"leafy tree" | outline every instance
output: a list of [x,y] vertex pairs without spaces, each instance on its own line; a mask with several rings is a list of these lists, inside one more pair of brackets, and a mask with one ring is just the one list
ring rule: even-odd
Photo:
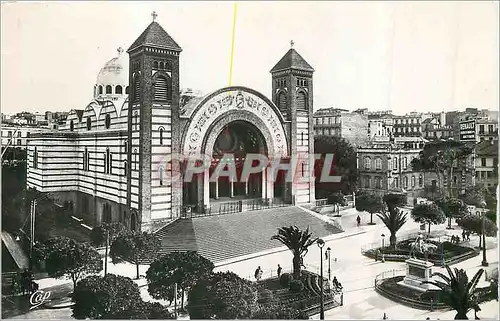
[[[316,194],[318,198],[326,198],[334,191],[341,191],[345,194],[350,194],[355,190],[359,175],[356,164],[357,164],[356,152],[353,145],[351,145],[343,138],[335,136],[330,136],[320,135],[314,137],[314,149],[316,153],[322,154],[322,158],[316,162],[315,170],[316,184]],[[325,155],[334,153],[333,163],[329,173],[332,175],[341,176],[341,182],[337,183],[321,182],[321,173],[323,166],[330,166],[330,164],[325,164]]]
[[82,277],[87,274],[97,273],[101,271],[101,260],[99,254],[96,250],[86,243],[82,243],[66,237],[58,237],[46,242],[40,255],[45,258],[47,274],[51,277],[60,278],[65,276],[69,277],[73,281],[73,285],[76,286],[77,281]]
[[130,232],[122,223],[118,222],[114,222],[110,223],[103,223],[97,227],[93,228],[90,234],[90,238],[93,245],[97,247],[105,245],[105,256],[104,261],[105,267],[104,267],[106,275],[107,271],[107,266],[108,256],[109,244],[112,244],[117,237],[122,234],[128,233]]
[[155,260],[150,266],[146,274],[148,282],[148,291],[151,296],[156,299],[160,299],[169,300],[173,297],[174,285],[178,283],[178,289],[181,293],[181,307],[183,310],[184,296],[184,292],[189,290],[200,279],[206,278],[211,275],[215,265],[209,260],[193,251],[187,252],[174,252],[163,256]]
[[415,222],[423,224],[427,224],[429,225],[428,229],[428,233],[430,233],[430,228],[431,224],[441,224],[446,221],[446,217],[440,207],[433,203],[424,203],[422,204],[418,204],[413,208],[411,212],[411,216]]
[[257,290],[253,283],[247,280],[242,279],[232,272],[214,273],[208,278],[201,279],[194,285],[189,293],[187,309],[191,319],[249,319],[257,309]]
[[141,300],[134,305],[130,313],[126,313],[128,314],[123,318],[127,317],[129,319],[175,319],[175,316],[169,312],[167,308],[157,302],[146,302]]
[[259,305],[258,309],[252,315],[251,319],[263,319],[267,320],[278,319],[296,319],[305,320],[309,319],[308,315],[302,311],[289,306],[275,303],[273,304]]
[[110,252],[110,256],[112,259],[113,264],[125,261],[128,261],[136,265],[137,280],[139,277],[139,265],[145,261],[154,259],[160,248],[161,244],[159,239],[155,235],[145,232],[136,232],[132,233],[120,234],[114,241],[111,246]]
[[407,194],[405,193],[388,193],[383,196],[383,200],[386,204],[389,212],[394,211],[396,208],[405,206],[407,203]]
[[300,279],[301,271],[302,257],[306,255],[309,247],[317,241],[317,238],[312,239],[312,233],[310,233],[308,227],[305,231],[301,230],[296,226],[292,226],[288,227],[283,227],[278,229],[278,233],[272,236],[270,240],[277,240],[279,241],[289,248],[293,255],[293,273],[294,279]]
[[[426,143],[418,158],[414,158],[411,163],[413,171],[432,171],[437,175],[438,183],[438,191],[441,192],[443,184],[442,183],[444,177],[448,178],[448,182],[453,176],[454,170],[460,167],[460,164],[472,154],[473,149],[462,142],[451,140],[440,140]],[[448,183],[448,188],[444,190],[446,196],[452,196],[452,185]]]
[[438,272],[433,273],[432,276],[439,276],[444,281],[424,281],[423,283],[431,284],[439,288],[438,294],[442,302],[449,306],[452,309],[456,310],[457,313],[454,319],[467,320],[467,313],[477,305],[476,287],[484,271],[483,269],[480,269],[474,276],[470,282],[469,281],[466,270],[454,268],[454,273],[449,266],[445,266],[448,273],[448,276]]
[[138,285],[129,278],[112,274],[108,274],[103,277],[99,276],[90,276],[82,280],[76,285],[72,297],[75,304],[72,308],[73,312],[73,317],[77,319],[127,319],[135,316],[136,306],[142,301]]
[[466,204],[474,206],[479,208],[483,208],[486,204],[485,198],[483,194],[482,194],[480,190],[468,190],[462,197],[462,199]]
[[[482,235],[483,231],[483,217],[474,213],[470,213],[458,219],[457,220],[457,224],[465,230],[474,233],[478,235]],[[484,217],[484,227],[485,235],[491,237],[496,236],[497,228],[496,224],[487,217]],[[481,238],[480,239],[479,245],[481,248]]]
[[370,224],[374,224],[373,221],[373,214],[378,213],[382,213],[385,209],[385,205],[382,199],[379,195],[373,193],[363,192],[356,195],[356,201],[355,203],[357,211],[370,213]]
[[464,216],[468,214],[469,210],[466,204],[462,200],[455,198],[440,198],[434,202],[443,212],[448,219],[448,228],[451,228],[451,218],[459,218]]

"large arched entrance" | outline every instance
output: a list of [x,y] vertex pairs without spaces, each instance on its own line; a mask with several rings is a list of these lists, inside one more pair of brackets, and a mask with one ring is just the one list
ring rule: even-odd
[[[191,180],[183,182],[182,200],[184,206],[192,206],[200,211],[210,210],[218,202],[235,202],[243,199],[273,201],[275,188],[269,168],[262,168],[268,165],[267,160],[262,166],[258,160],[252,161],[247,155],[256,154],[272,158],[288,157],[288,145],[284,126],[285,120],[275,105],[262,95],[250,89],[242,87],[228,87],[209,95],[186,111],[183,116],[190,119],[183,131],[181,152],[184,157],[199,156],[211,162],[205,171],[194,175]],[[235,178],[221,177],[216,177],[221,168],[228,170],[228,166],[218,167],[227,160],[228,155],[234,159]],[[249,161],[252,167],[261,167],[259,171],[242,178],[243,165],[248,167]]]

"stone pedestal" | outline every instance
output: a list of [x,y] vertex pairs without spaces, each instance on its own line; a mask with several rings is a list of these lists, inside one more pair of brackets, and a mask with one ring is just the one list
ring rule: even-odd
[[406,272],[406,276],[403,281],[399,282],[399,284],[405,286],[424,292],[435,288],[432,284],[422,284],[423,281],[432,281],[431,277],[432,271],[433,263],[427,261],[411,258],[405,261],[407,265]]

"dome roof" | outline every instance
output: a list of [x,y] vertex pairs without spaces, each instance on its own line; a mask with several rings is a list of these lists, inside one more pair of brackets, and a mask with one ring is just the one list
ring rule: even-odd
[[97,85],[127,85],[129,81],[128,66],[128,56],[123,54],[123,49],[119,47],[118,52],[118,56],[108,61],[100,71],[97,77]]

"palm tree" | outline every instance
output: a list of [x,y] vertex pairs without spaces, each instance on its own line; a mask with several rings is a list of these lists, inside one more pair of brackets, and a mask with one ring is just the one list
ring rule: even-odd
[[305,231],[301,230],[296,226],[292,226],[288,227],[283,227],[278,229],[278,233],[272,236],[270,240],[277,240],[279,241],[289,248],[293,255],[293,273],[294,279],[299,279],[301,274],[301,266],[302,262],[301,258],[306,255],[308,251],[308,247],[315,243],[317,240],[317,238],[312,239],[312,233],[310,233],[308,227]]
[[406,223],[407,219],[407,214],[403,213],[403,211],[395,208],[390,211],[385,211],[377,215],[386,226],[389,230],[391,234],[390,239],[390,245],[395,248],[397,241],[396,234],[401,227]]
[[478,308],[477,299],[475,294],[475,290],[480,278],[484,272],[484,269],[480,269],[474,276],[470,282],[465,271],[466,270],[454,268],[454,273],[449,266],[444,266],[446,267],[449,277],[439,272],[433,273],[432,276],[438,276],[445,282],[439,281],[424,281],[423,283],[431,284],[439,288],[438,294],[442,301],[451,308],[457,311],[457,313],[454,319],[464,320],[468,319],[467,314],[471,309]]

